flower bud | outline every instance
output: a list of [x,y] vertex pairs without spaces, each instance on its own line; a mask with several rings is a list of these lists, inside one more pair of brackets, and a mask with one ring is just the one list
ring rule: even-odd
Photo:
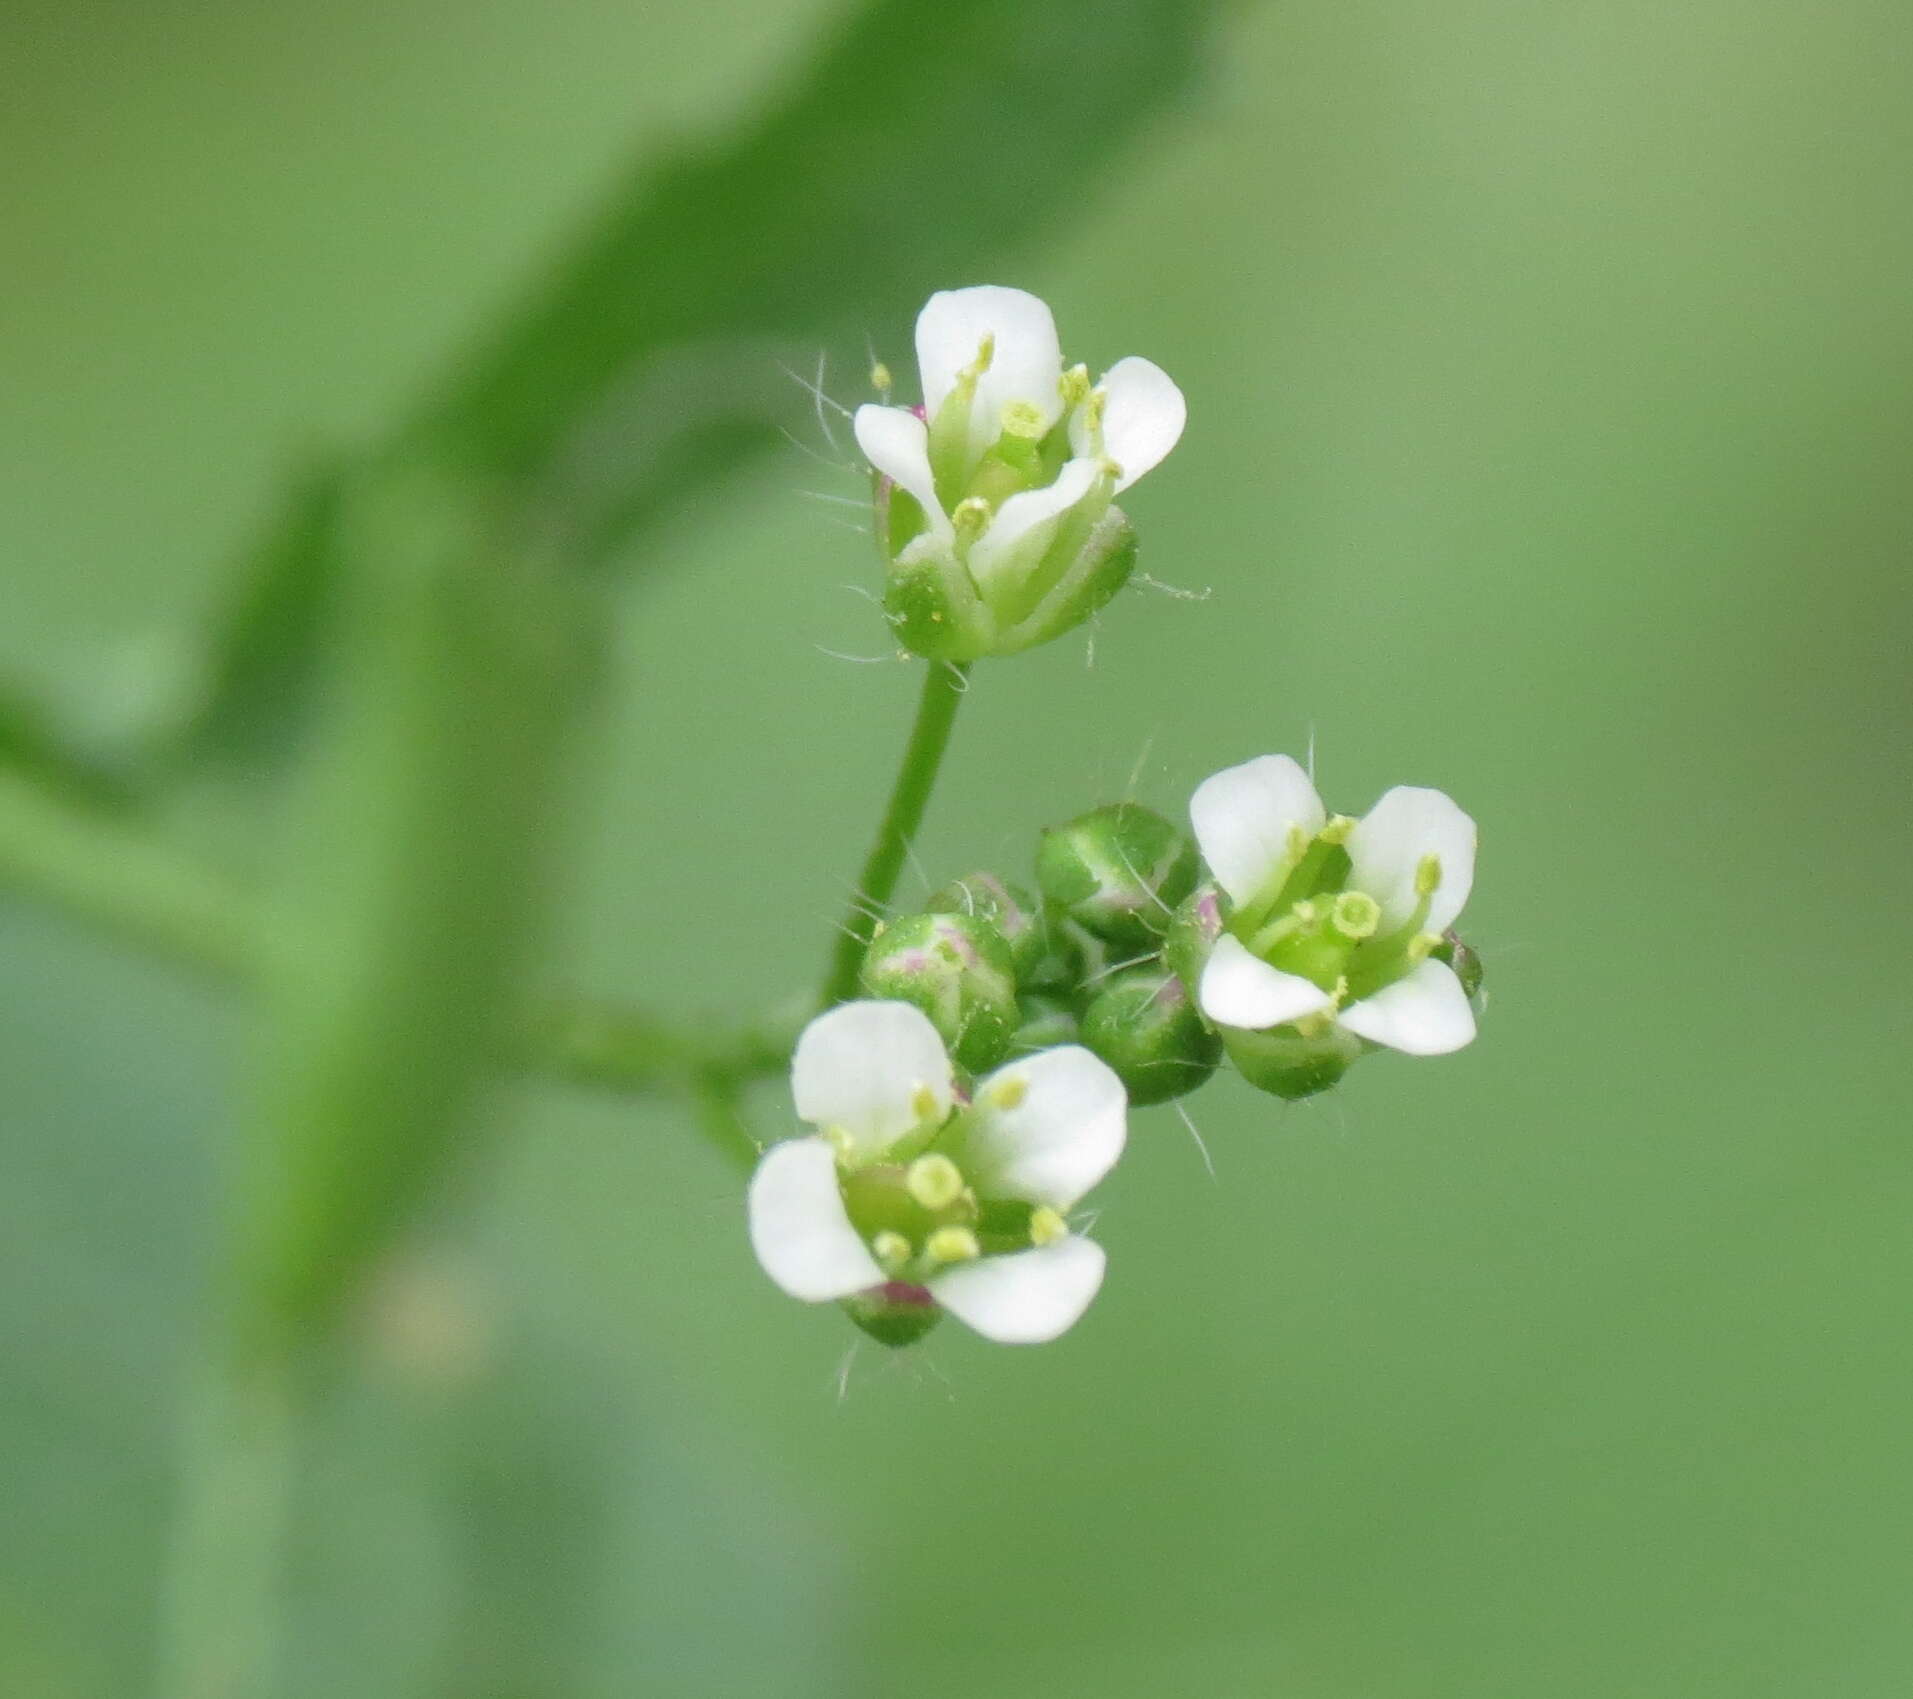
[[1463,942],[1451,929],[1430,952],[1433,958],[1444,962],[1455,972],[1464,992],[1472,1003],[1479,1005],[1482,994],[1484,975],[1483,963],[1478,952]]
[[865,959],[860,980],[868,997],[912,1002],[930,1018],[958,1065],[973,1072],[991,1069],[1006,1056],[1019,1019],[1014,969],[1009,945],[988,919],[943,913],[916,913],[899,917],[878,930]]
[[1012,1052],[1025,1053],[1079,1042],[1080,1028],[1076,1015],[1065,1000],[1043,992],[1027,993],[1019,998],[1020,1023],[1012,1041]]
[[1195,846],[1166,818],[1133,802],[1105,806],[1043,833],[1037,859],[1037,878],[1045,899],[1053,908],[1107,943],[1126,949],[1151,950],[1159,944],[1177,905],[1188,895],[1198,876]]
[[1027,979],[1052,947],[1044,916],[1028,892],[989,872],[977,872],[949,883],[924,902],[926,912],[962,915],[989,921],[1010,946],[1013,966],[1019,985]]
[[1294,1026],[1267,1031],[1251,1031],[1230,1027],[1222,1028],[1223,1041],[1231,1060],[1244,1079],[1257,1088],[1291,1101],[1313,1096],[1334,1086],[1364,1048],[1360,1039],[1337,1024],[1323,1023],[1325,1029],[1313,1036],[1302,1036]]
[[1224,927],[1223,896],[1215,882],[1205,882],[1192,891],[1177,907],[1169,925],[1164,948],[1164,962],[1178,977],[1193,997],[1210,954]]
[[1176,975],[1156,963],[1117,975],[1091,1000],[1083,1016],[1081,1041],[1123,1080],[1131,1105],[1141,1106],[1167,1101],[1198,1088],[1214,1073],[1222,1053],[1222,1040],[1204,1024],[1191,995]]

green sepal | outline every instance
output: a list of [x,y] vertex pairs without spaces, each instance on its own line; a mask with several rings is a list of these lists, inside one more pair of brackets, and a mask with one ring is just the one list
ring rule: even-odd
[[1178,905],[1170,922],[1164,945],[1164,960],[1194,998],[1197,994],[1202,973],[1227,920],[1227,898],[1214,882],[1205,882],[1198,886]]
[[1079,1042],[1082,1028],[1068,1001],[1047,993],[1035,992],[1019,997],[1020,1022],[1012,1042],[1012,1053],[1024,1053]]
[[1025,981],[1051,949],[1050,931],[1036,899],[1025,889],[984,870],[950,882],[924,901],[924,911],[981,918],[992,923],[1010,946],[1013,965],[1019,984]]
[[1037,860],[1037,878],[1046,903],[1108,944],[1131,950],[1152,950],[1160,944],[1175,906],[1191,892],[1200,868],[1194,844],[1167,818],[1132,802],[1101,807],[1042,833]]
[[891,562],[884,598],[885,614],[899,644],[925,659],[967,663],[991,653],[992,622],[949,542],[927,533],[918,537]]
[[1061,636],[1094,616],[1124,588],[1134,569],[1138,552],[1134,530],[1121,510],[1111,506],[1076,545],[1062,537],[1044,562],[1052,565],[1056,548],[1074,548],[1074,555],[1029,613],[999,634],[991,652],[1000,655],[1016,654]]
[[1216,1070],[1223,1051],[1222,1040],[1205,1024],[1182,980],[1157,962],[1116,975],[1090,1002],[1082,1018],[1080,1041],[1121,1077],[1133,1106],[1146,1106],[1180,1097],[1204,1084]]
[[842,1308],[853,1323],[872,1338],[890,1348],[899,1349],[914,1344],[935,1327],[944,1313],[925,1288],[898,1282],[890,1282],[858,1293],[842,1301]]
[[1465,943],[1451,929],[1431,952],[1432,958],[1444,962],[1454,971],[1466,996],[1478,1007],[1483,988],[1484,970],[1482,959],[1477,951]]
[[1364,1052],[1361,1040],[1337,1026],[1317,1038],[1304,1038],[1292,1026],[1258,1033],[1234,1028],[1221,1029],[1226,1052],[1244,1079],[1257,1088],[1290,1101],[1317,1095],[1338,1083],[1349,1065]]
[[990,920],[950,913],[915,913],[898,917],[879,929],[868,950],[859,980],[865,993],[873,998],[902,1000],[915,1004],[931,1019],[958,1065],[971,1072],[984,1072],[1004,1060],[1019,1021],[1016,979],[1010,947]]

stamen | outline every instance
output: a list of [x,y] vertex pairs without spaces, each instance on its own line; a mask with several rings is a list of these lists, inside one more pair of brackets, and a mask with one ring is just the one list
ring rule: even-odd
[[981,497],[971,496],[958,503],[950,518],[960,541],[966,542],[973,541],[987,526],[992,515],[991,503]]
[[994,1107],[1005,1111],[1017,1109],[1025,1100],[1028,1092],[1027,1080],[1023,1076],[1014,1075],[998,1079],[991,1085],[987,1094],[988,1101]]
[[1405,958],[1410,965],[1417,965],[1428,958],[1435,949],[1444,942],[1443,935],[1436,933],[1424,931],[1416,934],[1409,941],[1405,950]]
[[955,1163],[940,1153],[930,1152],[916,1159],[906,1171],[905,1185],[912,1198],[926,1210],[940,1211],[955,1201],[964,1191],[964,1178]]
[[872,389],[887,402],[894,388],[893,376],[887,365],[880,360],[872,364],[869,376],[869,381]]
[[1331,817],[1317,835],[1319,841],[1332,846],[1340,846],[1346,844],[1356,824],[1353,817],[1338,814]]
[[962,375],[973,379],[979,378],[989,370],[993,361],[996,342],[994,332],[985,333],[979,344],[977,356],[970,366],[965,369]]
[[910,1106],[915,1119],[920,1123],[928,1121],[935,1115],[937,1106],[937,1097],[932,1087],[927,1082],[918,1082],[914,1088],[910,1100]]
[[822,1135],[831,1146],[840,1162],[848,1163],[855,1154],[855,1140],[848,1128],[834,1124],[822,1128]]
[[878,1233],[871,1242],[871,1250],[876,1259],[889,1272],[894,1273],[910,1260],[913,1254],[913,1246],[903,1234],[887,1229]]
[[976,1259],[981,1253],[979,1242],[971,1229],[958,1226],[948,1226],[938,1229],[930,1235],[925,1244],[926,1255],[935,1262],[953,1263]]
[[1053,1243],[1067,1236],[1069,1231],[1067,1222],[1059,1212],[1047,1206],[1039,1206],[1030,1214],[1029,1233],[1032,1245],[1039,1247]]
[[1440,858],[1433,853],[1423,856],[1418,865],[1415,877],[1415,892],[1420,897],[1430,897],[1441,884],[1442,874]]
[[1091,384],[1086,365],[1080,363],[1071,367],[1062,374],[1059,384],[1060,393],[1066,407],[1074,407],[1081,404],[1090,394]]

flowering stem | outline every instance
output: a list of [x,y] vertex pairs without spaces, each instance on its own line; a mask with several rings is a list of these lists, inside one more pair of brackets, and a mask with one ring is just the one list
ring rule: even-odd
[[855,997],[863,960],[883,910],[887,909],[911,843],[920,825],[950,739],[957,710],[968,687],[968,666],[931,662],[927,672],[916,715],[882,822],[867,858],[834,947],[821,998],[825,1008]]

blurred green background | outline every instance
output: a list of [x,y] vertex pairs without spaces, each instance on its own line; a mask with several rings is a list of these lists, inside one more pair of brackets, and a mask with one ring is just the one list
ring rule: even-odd
[[[1137,1113],[1128,1161],[1099,1195],[1112,1275],[1084,1325],[1043,1351],[993,1349],[949,1326],[910,1356],[855,1355],[840,1317],[783,1300],[750,1260],[735,1177],[672,1106],[516,1085],[352,1331],[353,1365],[308,1435],[292,1529],[289,1691],[305,1695],[1280,1695],[1294,1699],[1904,1694],[1913,1680],[1909,835],[1913,332],[1908,10],[1886,2],[1382,0],[1200,8],[1064,7],[979,143],[1026,214],[1016,228],[951,226],[937,158],[843,157],[840,179],[894,197],[863,295],[852,219],[836,297],[723,328],[830,355],[828,390],[859,400],[866,326],[901,372],[922,283],[887,244],[920,240],[961,282],[1017,282],[1053,302],[1072,358],[1154,357],[1190,397],[1184,445],[1132,498],[1148,573],[1201,599],[1132,590],[1082,639],[980,670],[921,849],[929,877],[1026,864],[1038,824],[1127,792],[1173,812],[1215,767],[1313,741],[1331,805],[1357,811],[1392,782],[1441,785],[1483,823],[1474,925],[1494,997],[1480,1044],[1445,1062],[1370,1061],[1327,1101],[1290,1109],[1225,1076],[1191,1103],[1215,1180],[1171,1108]],[[1,669],[102,746],[166,698],[285,481],[320,450],[380,438],[528,293],[615,185],[794,97],[856,8],[804,0],[636,6],[352,1],[317,12],[202,0],[95,6],[9,0],[0,14]],[[0,1689],[54,1699],[148,1691],[182,1397],[208,1316],[220,1153],[251,1101],[246,1005],[0,894]],[[767,416],[796,437],[651,519],[621,552],[606,682],[556,858],[559,979],[660,1007],[751,1010],[811,980],[886,783],[916,679],[884,656],[869,544],[843,524],[862,485],[765,351]],[[1038,98],[1145,13],[1195,52],[1145,103],[1094,100],[1091,126]],[[175,810],[168,828],[219,856],[260,838],[266,779],[228,773]],[[903,9],[866,87],[906,127],[950,67]],[[776,1091],[754,1106],[763,1137],[789,1125]],[[659,287],[695,287],[694,252]]]

